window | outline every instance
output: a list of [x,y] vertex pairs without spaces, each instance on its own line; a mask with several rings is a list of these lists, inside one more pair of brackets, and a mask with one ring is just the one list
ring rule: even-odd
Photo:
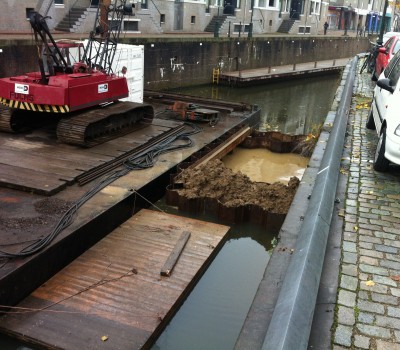
[[276,5],[276,0],[255,0],[254,5],[255,8],[262,8],[275,7]]
[[390,79],[390,83],[391,87],[396,85],[400,75],[400,60],[399,55],[395,55],[391,60],[384,71],[385,78],[386,77]]
[[305,26],[299,26],[298,33],[299,34],[310,34],[311,32],[311,27],[309,26],[303,27]]
[[165,14],[160,14],[160,23],[165,23]]
[[141,3],[141,9],[148,9],[148,1],[146,0],[142,0]]
[[237,33],[242,32],[243,32],[243,26],[242,26],[239,24],[234,24],[234,28],[233,31]]
[[195,16],[191,16],[191,24],[195,24]]
[[26,8],[26,17],[29,21],[30,16],[30,13],[34,11],[34,8]]
[[139,21],[124,21],[123,28],[124,31],[137,32],[139,31]]
[[319,14],[320,10],[320,2],[318,1],[311,1],[310,4],[310,14]]
[[64,0],[54,0],[54,4],[57,5],[64,5]]
[[393,55],[397,53],[400,49],[400,40],[398,40],[395,45],[392,52]]

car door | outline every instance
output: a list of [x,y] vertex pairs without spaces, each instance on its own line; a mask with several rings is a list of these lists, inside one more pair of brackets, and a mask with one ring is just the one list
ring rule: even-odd
[[394,40],[394,37],[392,37],[384,44],[383,48],[385,49],[386,53],[382,52],[379,52],[377,57],[376,60],[375,70],[376,72],[376,76],[379,76],[386,66],[388,62],[389,53]]
[[[391,92],[377,86],[376,87],[374,98],[376,109],[377,110],[373,112],[378,114],[381,123],[376,123],[377,133],[380,134],[382,122],[385,120],[387,121],[387,127],[390,128],[393,121],[393,117],[394,116],[390,115],[391,120],[387,120],[387,112],[389,104],[398,103],[395,98],[398,98],[398,94]],[[384,77],[390,80],[390,85],[396,90],[400,75],[400,55],[396,55],[391,61],[386,68],[384,72]]]

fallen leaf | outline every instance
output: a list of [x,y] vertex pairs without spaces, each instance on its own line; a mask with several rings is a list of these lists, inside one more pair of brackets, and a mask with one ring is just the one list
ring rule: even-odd
[[369,280],[364,283],[368,286],[374,286],[375,284],[375,282],[371,280]]
[[390,276],[391,279],[396,281],[400,281],[400,276],[398,275],[394,276]]
[[107,341],[108,340],[108,336],[102,336],[101,339],[103,341]]
[[354,226],[354,231],[358,231],[358,226]]

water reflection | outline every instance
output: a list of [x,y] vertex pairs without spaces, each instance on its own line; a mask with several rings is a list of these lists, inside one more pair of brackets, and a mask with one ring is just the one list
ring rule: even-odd
[[[225,350],[229,350],[233,348],[264,272],[270,256],[268,251],[271,247],[271,241],[276,233],[259,226],[245,223],[231,226],[227,241],[212,263],[165,330],[151,349],[156,350],[165,349],[182,350]],[[176,208],[166,206],[163,200],[157,203],[157,207],[170,213],[194,217],[181,212],[177,212]],[[197,216],[201,220],[214,221],[211,217]]]
[[278,83],[260,86],[241,88],[233,88],[225,86],[208,85],[193,87],[188,87],[172,90],[175,92],[197,96],[259,105],[261,109],[261,122],[259,128],[262,131],[272,130],[295,135],[306,134],[310,133],[314,128],[325,120],[327,114],[330,109],[338,84],[340,76],[335,74],[322,77],[317,77],[299,80],[286,81]]

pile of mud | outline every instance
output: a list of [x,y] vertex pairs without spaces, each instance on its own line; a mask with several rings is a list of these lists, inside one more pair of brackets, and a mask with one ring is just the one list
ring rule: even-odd
[[[288,211],[299,184],[299,179],[293,176],[287,185],[277,182],[272,184],[257,182],[253,182],[245,175],[241,173],[235,173],[224,165],[220,160],[214,160],[196,167],[183,170],[177,177],[177,183],[180,185],[170,189],[167,194],[167,200],[168,204],[178,206],[179,210],[190,211],[208,211],[221,214],[225,219],[231,217],[232,221],[239,222],[255,216],[259,222],[265,221],[260,216],[271,214],[286,215]],[[231,215],[226,213],[233,209],[235,210]]]

